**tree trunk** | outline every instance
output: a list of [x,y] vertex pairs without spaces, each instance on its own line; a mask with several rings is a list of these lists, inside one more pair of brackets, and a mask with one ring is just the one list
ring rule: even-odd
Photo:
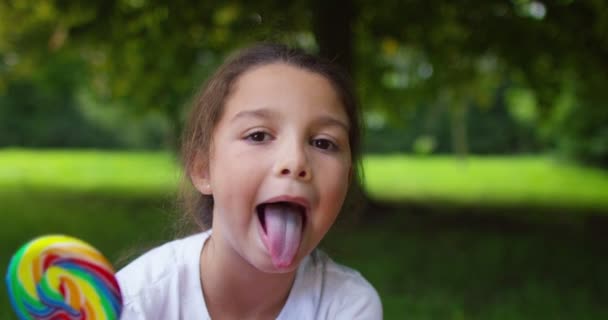
[[452,107],[450,112],[451,116],[451,126],[452,148],[455,153],[463,162],[466,161],[468,154],[467,120],[466,117],[468,107],[466,103],[460,102],[459,101],[459,105]]
[[[328,59],[341,66],[354,80],[355,76],[354,59],[354,32],[353,28],[356,21],[357,11],[355,4],[352,0],[338,1],[313,0],[312,4],[313,20],[313,29],[319,48],[319,54]],[[363,183],[356,174],[352,176],[354,180],[347,199],[343,209],[346,215],[341,215],[340,220],[348,224],[357,223],[369,219],[376,215],[371,215],[372,201],[366,193],[363,187]]]
[[337,63],[353,76],[354,72],[354,63],[353,59],[354,53],[354,38],[353,25],[356,20],[356,8],[353,0],[337,1],[314,0],[312,3],[313,21],[313,30],[320,50],[319,54]]

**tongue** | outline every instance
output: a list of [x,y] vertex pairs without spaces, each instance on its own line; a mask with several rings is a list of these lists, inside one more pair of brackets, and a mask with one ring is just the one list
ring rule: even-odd
[[266,236],[266,245],[270,253],[274,267],[288,267],[292,262],[298,250],[301,238],[302,222],[302,215],[296,206],[286,204],[276,203],[274,204],[267,204],[264,209],[265,226]]

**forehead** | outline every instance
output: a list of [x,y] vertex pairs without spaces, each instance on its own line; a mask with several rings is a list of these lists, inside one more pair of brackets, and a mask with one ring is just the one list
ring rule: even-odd
[[270,108],[288,112],[296,112],[301,115],[312,114],[324,114],[336,117],[348,123],[349,119],[344,106],[337,92],[329,79],[318,73],[283,63],[275,63],[256,67],[242,74],[235,82],[226,102],[224,113],[228,117],[244,110],[262,108]]

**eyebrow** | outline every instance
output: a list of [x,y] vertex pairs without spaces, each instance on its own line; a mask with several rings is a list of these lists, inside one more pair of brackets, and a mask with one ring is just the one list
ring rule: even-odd
[[277,116],[276,112],[272,111],[271,110],[262,108],[263,109],[247,110],[241,111],[236,114],[232,119],[231,121],[233,122],[240,119],[245,118],[263,118],[261,119],[273,118]]
[[346,131],[348,133],[350,132],[350,128],[348,124],[340,120],[330,116],[322,116],[315,120],[315,121],[318,125],[325,126],[336,126],[340,127]]
[[[232,122],[245,118],[257,118],[266,119],[279,117],[278,116],[277,112],[264,108],[259,109],[239,111],[232,119]],[[337,126],[343,128],[346,132],[350,132],[350,126],[343,121],[331,116],[324,115],[319,117],[314,121],[316,125],[325,126]]]

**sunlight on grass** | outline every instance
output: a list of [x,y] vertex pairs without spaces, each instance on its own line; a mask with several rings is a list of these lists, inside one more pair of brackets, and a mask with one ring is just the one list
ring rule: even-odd
[[364,159],[365,177],[367,188],[373,198],[386,201],[397,201],[412,200],[424,202],[438,200],[457,204],[474,205],[533,205],[555,207],[607,209],[608,205],[608,173],[600,170],[559,163],[547,157],[471,157],[465,162],[453,157],[368,156]]
[[[466,162],[450,157],[366,156],[364,162],[366,188],[373,198],[383,201],[395,201],[442,202],[476,206],[529,205],[545,207],[584,208],[604,210],[608,209],[608,173],[600,170],[556,162],[547,157],[470,157]],[[48,187],[76,190],[122,189],[130,192],[163,191],[173,190],[179,181],[180,171],[173,156],[166,152],[82,151],[60,151],[0,150],[0,186],[7,188]]]
[[0,151],[0,185],[15,187],[45,187],[62,188],[82,191],[102,189],[123,189],[132,192],[142,191],[169,190],[175,188],[180,177],[180,173],[175,164],[175,159],[167,152],[133,152],[111,151],[41,151],[19,150]]

